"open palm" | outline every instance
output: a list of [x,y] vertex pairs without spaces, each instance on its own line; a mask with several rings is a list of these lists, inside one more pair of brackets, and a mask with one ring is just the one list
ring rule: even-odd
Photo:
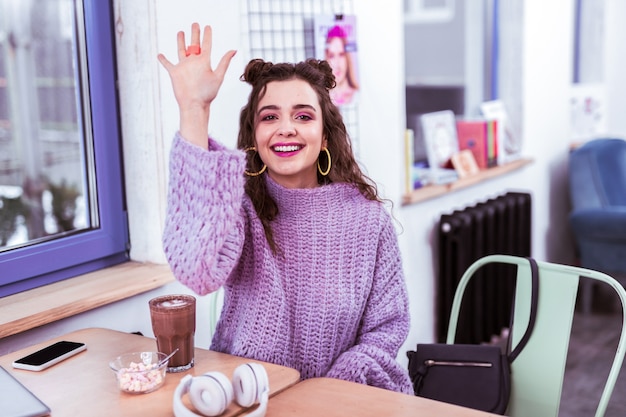
[[200,27],[198,23],[192,23],[191,45],[201,45],[200,53],[187,55],[187,51],[184,32],[180,31],[177,35],[178,56],[179,64],[173,64],[162,54],[158,54],[158,60],[168,72],[170,76],[175,96],[181,110],[198,107],[203,108],[208,106],[215,98],[224,79],[225,74],[232,58],[235,54],[234,50],[229,51],[223,56],[214,70],[211,64],[212,30],[210,26],[205,26],[203,36],[200,40]]

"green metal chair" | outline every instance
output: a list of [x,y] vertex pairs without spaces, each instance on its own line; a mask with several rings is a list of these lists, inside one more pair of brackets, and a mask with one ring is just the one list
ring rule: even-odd
[[[511,366],[511,395],[506,415],[514,417],[543,416],[558,416],[570,336],[580,276],[604,282],[614,289],[618,295],[622,306],[622,331],[610,371],[596,411],[595,417],[604,416],[623,362],[626,349],[626,291],[622,285],[612,277],[600,272],[582,268],[538,261],[539,274],[539,295],[537,315],[533,332],[526,346]],[[517,276],[514,305],[514,312],[510,334],[512,348],[519,342],[528,324],[530,309],[531,274],[529,262],[526,258],[506,255],[490,255],[475,261],[464,273],[458,285],[453,302],[446,343],[454,343],[461,303],[466,286],[479,268],[491,263],[500,263],[517,265]]]

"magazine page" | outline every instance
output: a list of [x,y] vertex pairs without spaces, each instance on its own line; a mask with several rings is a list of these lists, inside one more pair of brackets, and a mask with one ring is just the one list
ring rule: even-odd
[[337,85],[331,92],[331,97],[337,106],[344,106],[354,102],[359,89],[359,82],[357,56],[356,27],[356,15],[318,15],[314,17],[315,35],[315,42],[316,58],[328,61],[333,70]]

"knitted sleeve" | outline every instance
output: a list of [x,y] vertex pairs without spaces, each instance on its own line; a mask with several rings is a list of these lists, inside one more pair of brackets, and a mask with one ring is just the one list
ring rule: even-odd
[[237,261],[241,252],[244,236],[244,229],[242,211],[242,200],[244,192],[244,183],[245,155],[240,151],[229,150],[213,140],[209,140],[209,152],[186,141],[177,134],[174,139],[170,156],[168,198],[163,239],[163,246],[167,259],[176,278],[182,283],[201,295],[217,290],[226,280]]
[[374,280],[370,295],[362,318],[361,324],[355,345],[336,359],[327,376],[375,386],[409,394],[414,394],[407,371],[395,360],[399,349],[408,335],[409,323],[408,296],[403,274],[397,239],[390,217],[386,216],[386,220],[379,239]]

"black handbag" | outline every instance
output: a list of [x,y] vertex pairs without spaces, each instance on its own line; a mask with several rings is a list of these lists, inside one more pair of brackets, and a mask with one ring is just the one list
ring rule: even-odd
[[523,337],[512,352],[508,342],[505,352],[501,347],[493,345],[459,344],[418,344],[415,351],[407,351],[409,361],[408,370],[413,384],[415,395],[440,401],[498,414],[504,414],[508,405],[511,388],[511,374],[510,365],[523,349],[532,333],[536,317],[539,285],[538,268],[534,259],[528,258],[531,267],[532,283],[530,319]]

